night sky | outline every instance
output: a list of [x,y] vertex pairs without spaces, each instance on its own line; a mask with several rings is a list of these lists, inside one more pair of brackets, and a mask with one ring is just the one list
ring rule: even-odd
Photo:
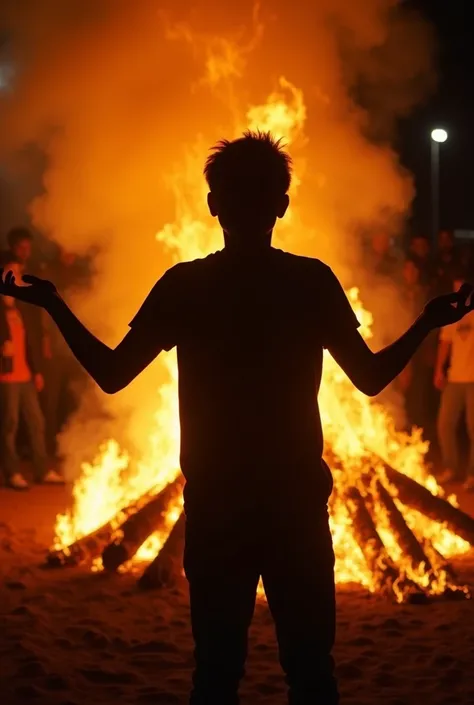
[[449,132],[449,141],[441,145],[440,166],[440,227],[474,230],[474,82],[473,78],[474,60],[473,27],[468,18],[468,8],[473,8],[467,0],[410,0],[409,4],[419,9],[435,25],[438,36],[438,87],[435,95],[413,115],[401,125],[401,147],[403,163],[415,174],[417,194],[415,202],[412,226],[413,230],[430,231],[430,134],[432,127],[442,126]]

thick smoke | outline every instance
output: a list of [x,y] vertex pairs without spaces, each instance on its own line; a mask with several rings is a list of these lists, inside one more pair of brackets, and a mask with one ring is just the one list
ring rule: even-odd
[[[8,39],[8,53],[14,72],[9,90],[0,94],[0,155],[5,164],[26,145],[38,145],[47,157],[40,195],[30,203],[33,222],[46,236],[81,254],[95,250],[93,287],[88,296],[71,303],[84,322],[108,344],[115,345],[127,331],[127,324],[156,279],[171,262],[171,256],[156,240],[156,233],[175,218],[176,196],[166,180],[198,140],[209,146],[226,134],[232,137],[236,123],[244,118],[250,106],[264,103],[283,75],[302,92],[307,111],[304,140],[294,145],[296,159],[305,162],[305,176],[299,192],[306,228],[287,240],[290,248],[327,259],[349,284],[360,283],[358,232],[379,229],[398,235],[414,194],[411,177],[403,171],[388,140],[398,117],[405,116],[431,87],[431,35],[421,19],[405,12],[394,0],[322,0],[311,2],[216,3],[210,0],[155,2],[151,0],[78,0],[65,3],[60,0],[26,1],[1,8],[0,23]],[[144,446],[156,397],[149,391],[157,386],[164,371],[156,364],[127,390],[112,399],[95,392],[115,420],[113,435],[128,435],[140,449]],[[82,455],[94,449],[98,436],[107,432],[107,424],[89,423],[87,435],[76,420],[63,439],[69,454],[79,446]],[[79,418],[90,418],[95,405],[89,397]],[[201,181],[201,164],[194,167],[196,184]],[[393,298],[384,291],[387,306],[393,306]]]

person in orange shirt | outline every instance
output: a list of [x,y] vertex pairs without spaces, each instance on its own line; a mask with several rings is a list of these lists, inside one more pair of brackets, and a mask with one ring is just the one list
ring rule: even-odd
[[[2,297],[0,306],[0,464],[9,486],[15,489],[28,489],[28,483],[20,471],[16,444],[20,413],[24,418],[30,439],[33,459],[35,477],[37,481],[49,483],[62,483],[62,478],[55,471],[49,470],[45,442],[44,421],[37,394],[43,389],[44,381],[41,372],[41,356],[36,349],[34,332],[28,324],[28,315],[19,308],[12,297]],[[8,266],[13,271],[19,267],[14,263]]]

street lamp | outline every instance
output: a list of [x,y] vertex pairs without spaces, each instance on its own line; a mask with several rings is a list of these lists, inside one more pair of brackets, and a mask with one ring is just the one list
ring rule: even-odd
[[431,174],[432,196],[432,227],[433,245],[436,247],[439,229],[439,157],[440,145],[448,140],[448,134],[446,130],[441,128],[434,128],[431,133]]

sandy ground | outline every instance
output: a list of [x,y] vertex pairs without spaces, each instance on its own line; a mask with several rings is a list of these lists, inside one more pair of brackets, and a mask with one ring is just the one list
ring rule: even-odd
[[[39,705],[186,704],[192,665],[192,647],[185,582],[174,589],[144,594],[137,589],[134,576],[93,574],[81,569],[46,571],[38,567],[51,540],[55,514],[68,506],[68,489],[39,487],[23,495],[0,489],[0,701],[6,705],[34,702]],[[425,606],[395,605],[357,589],[339,590],[338,634],[336,651],[342,699],[346,705],[420,705],[474,704],[474,636],[473,601],[432,604]],[[258,605],[251,634],[248,672],[242,687],[242,705],[285,704],[284,682],[279,667],[272,623],[265,605]],[[461,578],[474,588],[474,553],[455,562]],[[462,498],[463,508],[474,514],[474,498]]]

